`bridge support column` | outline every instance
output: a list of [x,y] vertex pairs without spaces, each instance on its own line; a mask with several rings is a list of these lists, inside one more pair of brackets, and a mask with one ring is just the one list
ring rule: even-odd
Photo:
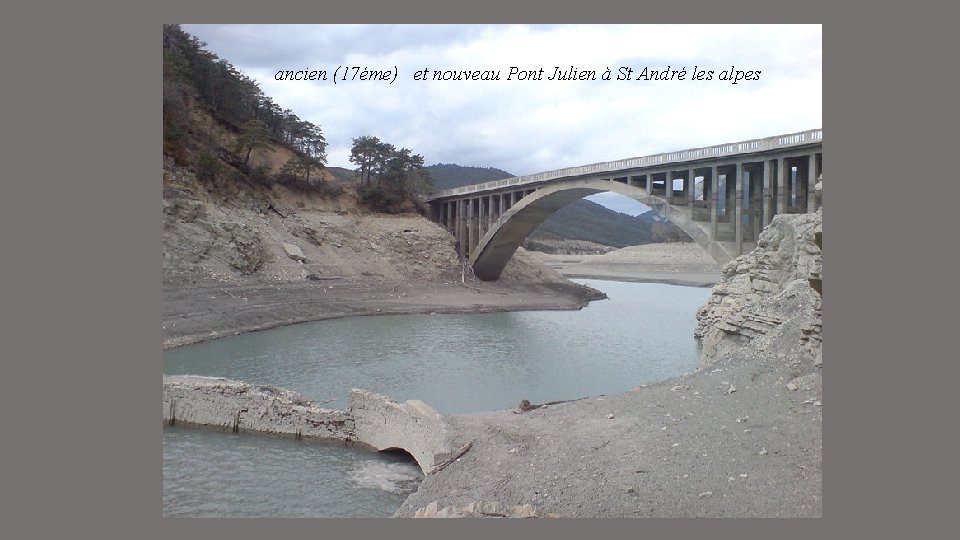
[[479,214],[480,212],[481,200],[478,198],[472,200],[470,205],[471,207],[471,218],[470,241],[468,254],[472,254],[476,247],[480,236],[479,234],[480,218]]
[[465,239],[464,239],[466,248],[465,249],[466,252],[465,257],[469,258],[470,255],[473,249],[472,239],[475,226],[474,223],[474,205],[472,199],[466,199],[465,204],[466,208]]
[[459,254],[461,258],[465,258],[466,251],[465,216],[465,206],[463,198],[456,201],[456,232],[455,236],[459,246]]
[[489,231],[491,227],[493,222],[494,211],[494,195],[489,195],[487,198],[487,220],[485,230]]
[[687,171],[686,203],[691,209],[691,213],[693,210],[696,179],[695,170],[692,168]]
[[478,215],[479,220],[478,233],[477,237],[482,237],[485,233],[487,229],[487,217],[489,213],[488,200],[488,196],[483,196],[478,199],[479,210]]
[[458,222],[460,216],[458,206],[456,201],[451,201],[449,209],[450,211],[450,229],[452,234],[454,234],[455,238],[459,239]]
[[762,189],[763,193],[762,214],[762,223],[764,227],[769,224],[772,219],[773,213],[773,204],[772,181],[773,175],[772,171],[774,163],[770,160],[763,160],[763,185]]
[[744,170],[743,163],[737,163],[735,166],[735,180],[734,201],[732,208],[731,219],[733,219],[735,224],[734,231],[735,236],[736,254],[738,255],[742,254],[742,247],[743,229],[742,222],[743,196]]
[[785,158],[777,158],[777,189],[776,212],[778,214],[786,213],[787,207],[787,194],[788,176],[789,172]]
[[714,164],[711,168],[711,192],[709,200],[711,219],[711,232],[710,239],[712,242],[716,240],[718,233],[718,202],[720,197],[725,195],[719,188],[719,182],[718,167]]
[[810,213],[816,212],[816,200],[814,187],[817,181],[816,172],[816,153],[812,153],[809,157],[807,169],[807,212]]

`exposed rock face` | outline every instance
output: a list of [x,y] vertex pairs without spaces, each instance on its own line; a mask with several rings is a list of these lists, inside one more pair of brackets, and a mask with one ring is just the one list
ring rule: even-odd
[[223,229],[229,234],[229,240],[227,247],[230,254],[230,262],[232,266],[244,274],[251,274],[259,270],[263,264],[264,254],[264,248],[260,234],[243,223],[231,223],[223,225]]
[[757,249],[730,262],[721,269],[722,280],[714,287],[712,297],[697,311],[698,325],[694,334],[702,340],[701,370],[716,360],[731,353],[773,355],[795,363],[821,364],[822,301],[821,292],[814,288],[822,282],[822,257],[819,239],[822,234],[822,211],[815,214],[777,215],[760,236]]
[[230,267],[247,276],[260,270],[264,263],[264,249],[261,234],[242,222],[220,221],[212,218],[207,205],[188,190],[166,185],[163,202],[163,270],[168,273],[195,272],[205,260],[218,259],[228,263]]

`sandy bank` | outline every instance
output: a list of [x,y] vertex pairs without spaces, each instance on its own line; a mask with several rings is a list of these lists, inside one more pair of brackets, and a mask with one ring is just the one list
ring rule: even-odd
[[651,282],[700,287],[707,287],[716,284],[720,278],[720,269],[716,262],[697,245],[689,243],[664,243],[627,247],[601,255],[565,255],[531,252],[539,261],[568,278],[587,278],[639,282]]

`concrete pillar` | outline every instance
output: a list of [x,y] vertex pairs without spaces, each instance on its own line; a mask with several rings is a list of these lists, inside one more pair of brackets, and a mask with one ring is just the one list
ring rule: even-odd
[[455,236],[459,244],[459,254],[461,258],[465,257],[466,250],[465,219],[465,206],[463,198],[456,201],[456,232]]
[[471,231],[470,238],[469,253],[472,254],[477,246],[480,237],[479,233],[480,219],[479,213],[481,204],[479,197],[471,201],[470,205],[472,214],[471,217]]
[[464,199],[461,206],[462,210],[462,233],[461,242],[463,249],[462,249],[464,258],[469,257],[469,224],[470,226],[469,216],[470,212],[469,207],[469,199]]
[[494,195],[489,195],[487,202],[488,202],[487,209],[487,221],[485,229],[485,234],[491,229],[495,219],[494,217],[495,213],[494,204]]
[[511,209],[516,203],[516,192],[511,190],[510,195],[510,203]]
[[777,163],[778,167],[777,174],[777,189],[776,214],[782,214],[786,213],[787,207],[787,188],[790,170],[789,172],[785,158],[778,158]]
[[[753,236],[754,242],[758,242],[760,233],[762,228],[763,205],[762,190],[760,197],[750,197],[752,211],[751,216],[751,223],[753,230]],[[754,180],[755,173],[759,176],[760,172],[755,167],[750,173],[750,184],[751,191],[762,187],[762,179],[758,182]]]
[[773,213],[773,204],[772,181],[773,175],[772,170],[773,168],[771,160],[763,160],[763,166],[762,205],[762,222],[764,227],[769,224],[772,219]]
[[487,214],[487,220],[486,231],[489,231],[491,227],[494,220],[495,211],[494,206],[494,195],[489,195],[487,198],[488,203]]
[[718,167],[714,164],[711,168],[711,193],[709,199],[711,218],[711,241],[715,241],[718,233],[718,205],[719,197],[723,195],[719,189]]
[[687,177],[688,177],[686,198],[687,200],[686,204],[691,208],[691,213],[694,205],[694,200],[696,177],[693,167],[687,171]]
[[737,163],[735,166],[735,183],[734,200],[732,206],[731,220],[734,220],[734,227],[736,250],[737,255],[742,254],[742,230],[743,186],[744,174],[743,167],[743,163]]
[[478,218],[479,216],[478,238],[483,236],[487,229],[487,220],[489,212],[487,196],[481,196],[478,200],[479,209]]
[[812,213],[817,210],[816,205],[815,191],[814,187],[817,181],[816,172],[816,153],[814,152],[809,157],[807,171],[807,212]]

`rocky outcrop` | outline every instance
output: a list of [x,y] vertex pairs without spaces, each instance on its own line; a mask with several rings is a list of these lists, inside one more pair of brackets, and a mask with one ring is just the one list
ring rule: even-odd
[[698,311],[695,335],[702,339],[701,368],[709,366],[717,359],[733,353],[771,355],[797,363],[811,363],[818,366],[822,363],[821,343],[822,335],[822,257],[820,239],[822,235],[822,211],[815,214],[777,215],[760,236],[757,248],[725,265],[721,270],[721,281],[714,287],[712,296]]
[[284,242],[283,241],[282,246],[286,254],[290,259],[301,262],[307,262],[307,260],[304,256],[301,249],[296,245]]
[[227,249],[230,256],[230,262],[233,267],[244,274],[252,274],[256,272],[262,267],[264,260],[264,249],[261,236],[258,232],[252,230],[248,225],[241,223],[229,223],[221,226],[230,235],[227,244]]
[[264,264],[265,251],[260,233],[244,223],[236,221],[220,221],[212,218],[208,205],[189,190],[173,186],[165,186],[163,202],[163,270],[168,274],[196,272],[205,261],[212,259],[222,260],[231,268],[245,275],[256,273]]

